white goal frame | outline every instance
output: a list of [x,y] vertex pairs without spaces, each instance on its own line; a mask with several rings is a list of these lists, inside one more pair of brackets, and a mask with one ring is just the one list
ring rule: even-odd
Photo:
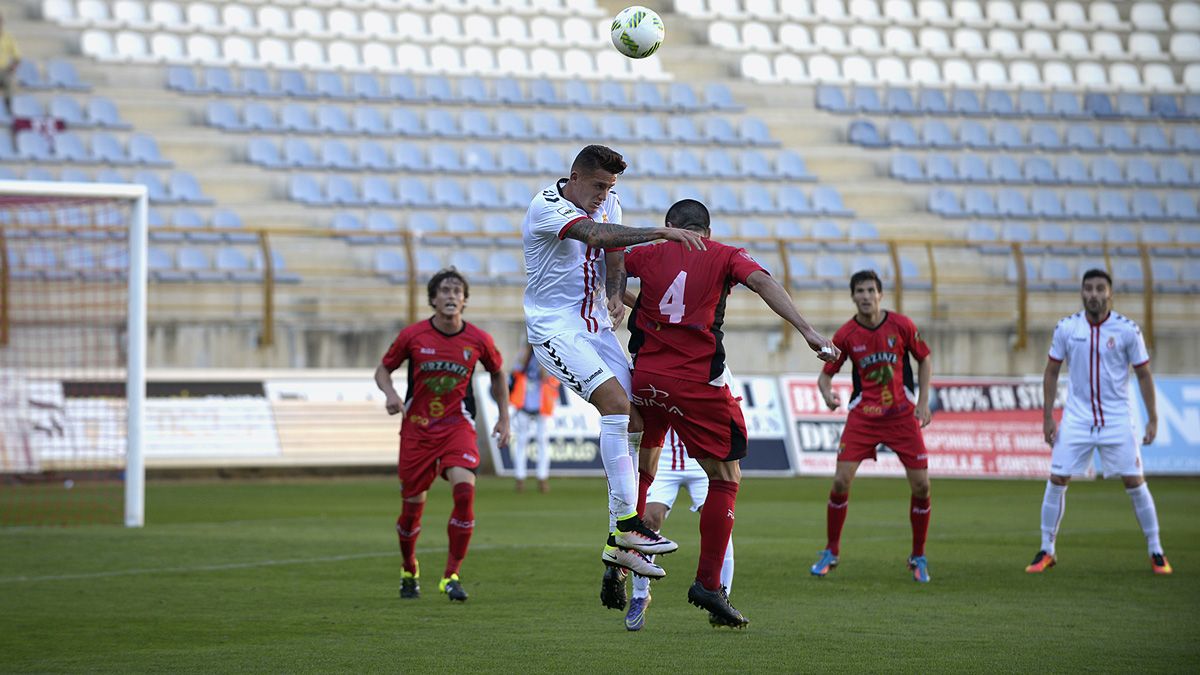
[[127,528],[144,526],[145,478],[144,439],[145,417],[147,309],[148,191],[145,185],[122,184],[53,182],[0,180],[0,196],[79,198],[104,198],[134,202],[130,224],[128,281],[126,393],[127,421],[124,524]]

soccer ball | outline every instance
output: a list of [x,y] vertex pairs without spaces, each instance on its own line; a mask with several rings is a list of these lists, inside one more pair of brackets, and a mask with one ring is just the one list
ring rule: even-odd
[[656,12],[641,6],[631,6],[621,11],[614,19],[611,28],[611,39],[616,49],[627,57],[639,59],[649,56],[657,51],[665,37],[665,30],[662,20]]

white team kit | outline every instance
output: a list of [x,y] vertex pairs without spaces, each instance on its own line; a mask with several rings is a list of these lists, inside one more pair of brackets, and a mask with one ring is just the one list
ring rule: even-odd
[[546,370],[588,401],[598,385],[615,376],[627,393],[630,389],[630,363],[615,334],[608,314],[605,293],[605,251],[564,236],[575,223],[588,219],[600,222],[621,223],[622,212],[617,195],[612,191],[596,213],[585,213],[562,195],[561,190],[567,179],[561,179],[533,197],[521,228],[528,281],[524,296],[524,307],[529,341],[538,360]]
[[1139,326],[1134,321],[1114,311],[1098,324],[1092,324],[1083,310],[1060,321],[1054,332],[1048,356],[1055,361],[1066,362],[1069,370],[1069,394],[1051,458],[1051,474],[1067,476],[1084,473],[1092,462],[1093,450],[1099,451],[1105,475],[1133,476],[1142,474],[1139,440],[1134,429],[1129,386],[1130,368],[1147,364],[1150,360]]

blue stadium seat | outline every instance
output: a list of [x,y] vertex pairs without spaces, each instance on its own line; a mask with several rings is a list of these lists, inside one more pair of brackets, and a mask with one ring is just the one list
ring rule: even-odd
[[554,114],[542,111],[534,112],[531,119],[531,133],[534,138],[555,141],[564,140],[569,137],[564,131],[558,117]]
[[984,111],[991,115],[1001,117],[1011,117],[1019,114],[1010,95],[1007,91],[999,90],[991,90],[986,93],[984,101]]
[[1104,149],[1097,139],[1094,131],[1092,127],[1085,124],[1072,124],[1067,127],[1065,137],[1065,141],[1067,148],[1078,151],[1087,152],[1099,152]]
[[[301,277],[297,274],[288,271],[285,261],[278,251],[271,251],[272,271],[272,275],[275,282],[289,284],[301,282]],[[252,268],[261,272],[265,272],[265,265],[262,256],[261,251],[256,251],[252,260]]]
[[1132,140],[1127,129],[1122,125],[1107,125],[1102,128],[1101,144],[1105,150],[1120,152],[1135,152],[1137,149]]
[[1036,118],[1050,116],[1050,111],[1047,105],[1045,97],[1040,91],[1032,90],[1025,90],[1018,93],[1017,108],[1018,112],[1028,117]]
[[[425,122],[424,128],[430,135],[449,138],[460,138],[466,135],[459,131],[458,122],[453,113],[445,109],[439,108],[426,109],[424,118]],[[395,129],[396,113],[401,109],[393,109],[393,128]]]
[[1122,170],[1115,160],[1107,157],[1102,157],[1091,160],[1091,165],[1090,174],[1092,182],[1103,185],[1125,185],[1126,182]]
[[1073,156],[1060,156],[1057,161],[1057,177],[1059,182],[1078,185],[1089,184],[1092,182],[1089,171],[1081,158]]
[[167,72],[166,87],[171,90],[189,94],[200,93],[204,91],[198,86],[195,74],[192,68],[185,66],[169,66]]
[[1115,104],[1115,111],[1118,116],[1135,119],[1148,119],[1155,116],[1150,111],[1148,106],[1146,97],[1140,94],[1126,93],[1118,93]]
[[922,127],[922,131],[921,142],[924,147],[935,148],[954,148],[959,147],[959,143],[953,136],[945,122],[935,119],[930,120],[926,120]]
[[947,100],[945,92],[940,89],[922,89],[919,94],[918,103],[918,107],[921,112],[927,115],[946,115],[950,113],[950,106]]
[[244,231],[244,224],[241,218],[235,213],[228,209],[219,208],[213,211],[210,220],[210,226],[221,233],[224,239],[232,243],[258,243],[258,235],[251,232]]
[[[636,174],[655,177],[660,177],[670,175],[666,159],[658,149],[653,147],[644,147],[638,153],[630,168]],[[548,147],[543,146],[538,149],[536,156],[540,161],[536,161],[539,173],[549,173],[560,172],[563,163],[560,152]]]
[[380,86],[378,78],[373,73],[355,73],[351,75],[350,93],[350,97],[353,98],[366,101],[381,101],[387,98]]
[[57,179],[53,173],[48,169],[40,167],[32,167],[25,172],[24,180],[42,182],[55,182]]
[[361,186],[361,194],[356,194],[353,190],[353,185],[346,178],[339,176],[333,176],[328,179],[327,186],[327,192],[331,202],[350,205],[357,204],[364,204],[372,206],[395,206],[400,203],[388,179],[382,176],[367,176],[363,178]]
[[831,85],[818,85],[816,89],[815,98],[815,104],[817,108],[831,112],[838,113],[848,113],[853,111],[847,103],[845,95],[841,88]]
[[192,209],[188,208],[177,208],[172,212],[170,221],[171,227],[188,228],[201,228],[205,225],[203,217],[199,213]]
[[261,271],[253,269],[250,259],[237,248],[227,246],[218,249],[214,258],[214,266],[217,271],[222,274],[230,281],[236,283],[256,283],[262,281],[264,275]]
[[93,161],[88,150],[83,143],[79,136],[69,131],[55,135],[53,147],[53,157],[56,161],[75,163],[89,163]]
[[704,125],[704,140],[711,143],[716,143],[726,145],[737,145],[738,141],[736,133],[731,123],[726,118],[714,117],[707,120]]
[[853,211],[847,208],[843,203],[842,197],[835,187],[827,185],[819,185],[812,190],[812,205],[817,212],[825,215],[848,216],[853,215]]
[[1089,92],[1084,94],[1083,104],[1084,110],[1087,114],[1100,119],[1110,119],[1119,117],[1108,95],[1100,92]]
[[1158,174],[1154,166],[1149,160],[1142,158],[1131,158],[1126,162],[1125,171],[1125,178],[1126,182],[1141,186],[1156,185],[1159,183]]
[[22,89],[31,90],[44,89],[49,88],[49,84],[43,80],[37,65],[34,61],[27,59],[22,59],[19,63],[15,72],[17,81]]
[[1034,189],[1030,196],[1030,208],[1031,214],[1037,217],[1052,219],[1064,218],[1064,208],[1057,192],[1046,189]]
[[815,276],[822,281],[826,288],[840,287],[847,275],[843,263],[839,258],[831,256],[820,256],[816,258],[814,269]]
[[1141,292],[1144,287],[1144,280],[1141,261],[1136,259],[1128,258],[1121,258],[1114,261],[1113,269],[1114,285],[1119,292]]
[[416,177],[405,177],[398,180],[398,193],[397,198],[401,206],[429,207],[434,205],[434,201],[426,184]]
[[[60,180],[64,182],[73,182],[82,183],[93,182],[91,176],[85,171],[81,169],[73,167],[65,167],[60,174]],[[5,179],[14,179],[11,176]]]
[[462,101],[461,97],[455,93],[452,84],[446,77],[439,75],[429,75],[423,80],[425,98],[430,101],[437,103],[456,103]]
[[780,212],[790,215],[813,215],[817,213],[814,206],[810,204],[808,197],[798,187],[791,185],[784,185],[779,188],[776,201]]
[[687,112],[700,111],[703,107],[699,102],[695,92],[691,85],[681,82],[675,82],[670,85],[668,91],[668,102],[672,109]]
[[1090,193],[1078,190],[1070,190],[1065,193],[1063,201],[1065,217],[1081,219],[1093,219],[1097,217],[1097,213],[1095,204]]
[[81,91],[87,91],[92,88],[81,81],[74,67],[70,62],[59,59],[51,59],[46,64],[46,83],[49,87],[54,88]]
[[398,170],[416,172],[427,170],[428,166],[420,146],[410,142],[399,142],[393,145],[391,164]]
[[960,204],[958,195],[952,191],[942,188],[936,188],[929,193],[928,202],[928,209],[933,213],[946,217],[960,217],[966,214]]
[[283,146],[283,164],[288,168],[316,168],[319,164],[316,155],[306,139],[293,137],[285,139]]
[[1173,139],[1173,146],[1176,152],[1184,152],[1195,153],[1200,152],[1200,128],[1192,126],[1178,126],[1174,128]]
[[527,284],[524,265],[517,255],[512,252],[504,251],[494,251],[488,254],[487,263],[489,276],[497,283],[507,285],[523,286]]
[[1137,190],[1132,193],[1131,200],[1131,209],[1132,217],[1136,219],[1149,220],[1164,220],[1166,216],[1162,203],[1154,193],[1141,190]]
[[1091,254],[1103,252],[1104,232],[1096,225],[1088,223],[1074,225],[1070,234],[1070,240],[1080,252]]
[[[124,165],[130,163],[128,156],[118,140],[109,134],[102,132],[92,134],[92,156],[94,160],[109,164]],[[18,153],[21,149],[21,141],[30,134],[21,134],[18,138]]]
[[[1003,183],[1021,183],[1026,181],[1016,157],[1006,154],[993,156],[989,162],[988,175],[992,181]],[[964,155],[960,161],[965,162],[969,157],[981,163],[983,159],[976,156]],[[1046,171],[1053,176],[1053,171],[1044,159]],[[1043,159],[1036,157],[1032,159]]]
[[746,144],[763,147],[774,147],[781,144],[771,136],[768,126],[762,120],[754,117],[743,117],[740,122],[738,128],[738,135],[741,141]]
[[436,144],[428,147],[428,166],[431,170],[441,172],[462,172],[462,167],[457,148],[453,146],[445,144]]
[[387,150],[380,144],[373,140],[364,140],[358,143],[356,161],[358,167],[365,170],[378,171],[388,170],[392,168],[392,163],[388,156]]
[[956,182],[961,179],[953,161],[947,155],[930,153],[926,158],[926,175],[928,179],[933,182]]
[[499,196],[493,183],[484,181],[473,181],[470,185],[471,190],[470,197],[464,192],[462,184],[454,179],[441,178],[434,181],[432,187],[433,205],[451,208],[460,208],[469,204],[480,206],[494,206],[499,200]]
[[884,110],[891,114],[916,114],[918,110],[910,90],[902,88],[888,87],[884,93],[884,99],[883,106]]
[[668,208],[672,205],[673,201],[665,188],[656,184],[651,184],[643,186],[640,197],[640,201],[642,210],[654,213],[665,213]]
[[816,220],[812,226],[812,238],[823,240],[821,246],[827,251],[844,253],[856,250],[856,245],[845,240],[845,235],[841,227],[837,222],[829,220]]
[[1080,100],[1077,94],[1063,91],[1051,92],[1050,107],[1051,113],[1057,117],[1074,118],[1087,117],[1080,104]]
[[290,200],[308,205],[325,205],[329,203],[324,194],[324,190],[313,176],[305,174],[293,174],[289,180],[288,196]]
[[[356,107],[353,112],[352,128],[354,133],[362,135],[381,136],[390,135],[393,131],[377,109],[366,107]],[[403,111],[406,115],[400,114],[399,120],[393,119],[408,127],[393,129],[398,133],[405,135],[420,135],[420,121],[412,111]]]
[[966,214],[971,216],[994,217],[999,215],[992,194],[984,190],[977,188],[967,188],[963,194],[963,209]]
[[499,135],[493,127],[492,121],[486,113],[480,110],[467,109],[462,112],[460,116],[460,122],[463,135],[471,138],[492,139],[497,138]]
[[11,113],[13,117],[20,118],[39,118],[45,116],[46,112],[40,100],[32,95],[26,94],[17,94],[12,98],[11,105]]
[[226,131],[241,131],[246,130],[236,109],[229,103],[225,101],[215,101],[209,103],[206,110],[207,125]]
[[1125,254],[1134,254],[1138,253],[1138,249],[1136,245],[1138,240],[1135,232],[1130,226],[1118,223],[1110,225],[1107,230],[1106,240],[1110,246],[1115,246],[1116,253]]
[[[787,180],[807,181],[816,180],[816,177],[809,172],[803,157],[791,150],[783,150],[776,156],[775,169],[775,175],[782,179]],[[746,151],[743,155],[743,171],[745,171],[745,160],[753,151]]]
[[[584,115],[571,115],[566,118],[566,128],[565,133],[567,137],[572,139],[583,140],[595,138],[598,133],[592,118]],[[674,118],[670,121],[672,123],[678,118]],[[687,118],[681,118],[689,122],[691,121]]]
[[1097,213],[1100,217],[1115,220],[1129,220],[1132,216],[1130,208],[1129,201],[1123,193],[1108,191],[1102,191],[1098,193],[1097,204]]
[[[501,104],[513,106],[524,105],[528,104],[530,101],[526,96],[521,84],[515,79],[511,77],[502,77],[494,81],[495,85],[495,100]],[[482,80],[479,86],[483,86]]]
[[1033,237],[1032,228],[1029,223],[1012,221],[1008,221],[1003,224],[1000,233],[1000,240],[1006,243],[1016,243],[1025,244],[1033,241]]
[[[64,122],[68,129],[94,126],[85,116],[83,108],[77,100],[71,97],[58,95],[54,97],[49,104],[47,114]],[[0,117],[7,111],[0,110]]]
[[707,204],[713,212],[723,214],[734,214],[744,212],[754,212],[753,205],[748,203],[743,207],[737,192],[728,184],[723,183],[712,186]]
[[278,72],[278,80],[279,90],[282,95],[293,98],[313,98],[317,95],[309,86],[307,79],[303,73],[293,70],[283,70]]
[[1195,293],[1200,291],[1200,259],[1191,258],[1184,263],[1180,278],[1182,286],[1189,292]]
[[740,111],[744,108],[733,100],[732,94],[726,85],[718,83],[713,83],[706,86],[704,90],[704,99],[707,106],[714,110],[735,112]]
[[956,114],[966,116],[978,116],[984,114],[982,106],[977,95],[974,91],[967,89],[958,89],[953,93],[951,101],[951,110]]
[[[492,148],[481,144],[472,144],[462,148],[462,166],[464,171],[490,174],[505,173],[505,171]],[[509,145],[503,147],[511,147],[520,152],[507,159],[512,163],[514,168],[521,168],[521,162],[525,163],[525,172],[532,172],[532,168],[528,166],[529,161],[528,156],[523,147]]]
[[1053,151],[1057,151],[1065,149],[1065,147],[1057,129],[1052,125],[1044,123],[1036,123],[1029,126],[1029,145],[1034,148],[1042,150]]
[[320,165],[325,168],[340,170],[355,170],[360,168],[351,151],[344,141],[335,139],[327,139],[322,142],[321,147]]
[[[778,198],[779,208],[777,209],[766,186],[751,183],[744,188],[741,202],[746,213],[763,214],[779,211],[796,213],[807,206],[799,189],[788,186],[781,188]],[[799,194],[800,198],[795,197]]]
[[[867,120],[853,120],[848,127],[848,140],[853,143],[866,147],[871,147],[875,148],[886,147],[889,143],[885,141],[881,138],[875,125],[871,122]],[[912,131],[911,126],[909,126],[909,131]]]
[[252,102],[245,104],[242,113],[244,129],[258,131],[278,131],[280,127],[276,120],[273,110],[265,104],[257,102]]
[[888,251],[888,246],[880,241],[880,235],[878,229],[875,224],[868,221],[854,221],[849,225],[848,235],[851,240],[855,241],[860,249],[866,252],[875,253],[883,253]]
[[593,96],[592,91],[588,84],[584,82],[575,80],[565,82],[562,99],[563,104],[575,107],[590,108],[600,107],[604,106]]
[[633,85],[632,98],[635,105],[645,110],[658,111],[668,110],[670,107],[664,100],[661,92],[659,88],[656,84],[644,82],[640,82]]
[[774,229],[770,223],[755,219],[743,220],[739,229],[742,237],[747,239],[760,240],[752,243],[750,247],[761,249],[774,249],[776,245],[774,241],[767,241],[775,237]]
[[[463,77],[459,82],[459,99],[463,102],[476,105],[489,103],[493,100],[484,81],[478,77],[475,76]],[[520,95],[519,84],[515,92]],[[510,78],[509,83],[516,84]]]
[[202,249],[190,247],[181,247],[176,252],[176,268],[189,276],[192,280],[200,282],[211,282],[224,281],[226,278],[225,274],[214,269],[206,252]]
[[653,143],[658,142],[667,135],[660,120],[656,117],[643,115],[638,117],[634,121],[634,138],[638,140]]
[[240,86],[239,90],[243,93],[254,96],[265,97],[276,97],[282,93],[272,85],[269,77],[266,71],[260,68],[247,68],[240,71]]
[[965,120],[960,123],[958,135],[960,143],[964,147],[975,149],[985,149],[993,147],[992,141],[989,133],[986,127],[980,122],[972,120]]
[[97,96],[89,100],[87,108],[87,123],[93,126],[117,129],[128,129],[131,125],[121,119],[118,109],[113,101],[105,97]]
[[967,241],[979,245],[981,252],[998,253],[1004,253],[1008,251],[1008,247],[991,245],[999,240],[999,233],[991,223],[976,221],[971,221],[967,226],[965,237]]
[[[738,176],[746,178],[770,179],[783,176],[777,173],[776,169],[772,168],[768,159],[760,150],[754,149],[742,150],[738,164]],[[802,181],[802,178],[795,178]]]
[[618,82],[609,80],[600,83],[597,90],[597,96],[599,104],[603,107],[615,109],[632,109],[636,107],[635,103],[628,98],[624,85]]
[[517,140],[527,140],[533,137],[528,127],[524,116],[515,112],[502,110],[497,113],[495,122],[497,135],[503,138]]
[[853,103],[853,108],[855,112],[864,113],[882,113],[884,109],[879,97],[877,90],[872,87],[860,86],[856,86],[851,89]]
[[687,177],[699,177],[703,175],[703,169],[701,161],[691,150],[684,148],[677,148],[671,152],[670,163],[673,172],[676,176]]
[[998,148],[1007,149],[1024,149],[1030,147],[1030,144],[1025,142],[1020,128],[1015,124],[1011,122],[995,122],[992,127],[992,133],[993,145]]
[[1014,188],[1003,188],[998,191],[996,198],[996,203],[998,214],[1005,217],[1020,218],[1028,218],[1030,215],[1030,209],[1024,193]]
[[[1189,175],[1188,167],[1180,160],[1171,158],[1162,160],[1158,165],[1157,182],[1161,184],[1175,186],[1182,186],[1191,185],[1198,181],[1194,181]],[[1200,169],[1200,162],[1196,165]]]
[[129,160],[134,163],[153,166],[170,166],[171,162],[162,157],[157,144],[153,138],[143,133],[135,133],[130,135],[128,149]]
[[204,195],[197,179],[190,173],[183,171],[176,171],[171,174],[168,181],[168,188],[170,196],[174,201],[201,204],[209,204],[213,201]]
[[728,152],[722,149],[710,149],[705,153],[704,160],[704,166],[707,173],[714,177],[723,178],[729,178],[736,177],[739,173],[731,157]]
[[1165,131],[1161,126],[1152,124],[1144,124],[1138,126],[1137,131],[1136,145],[1139,150],[1160,153],[1167,153],[1171,152],[1171,146],[1167,139]]
[[408,102],[418,102],[427,100],[424,95],[418,92],[416,84],[414,80],[411,76],[403,74],[393,74],[388,77],[386,87],[386,95],[393,100]]
[[792,287],[799,290],[812,290],[824,288],[825,282],[816,278],[813,273],[809,262],[806,258],[798,254],[788,254],[787,262],[788,268],[788,278],[787,282]]
[[922,182],[926,180],[925,173],[921,164],[915,156],[904,153],[897,153],[892,156],[890,168],[890,175],[894,178],[908,182]]
[[1197,211],[1196,197],[1194,193],[1173,191],[1168,193],[1165,198],[1165,217],[1172,219],[1193,222],[1200,221],[1200,215]]
[[1049,159],[1041,156],[1031,156],[1024,159],[1023,169],[1021,173],[1022,179],[1026,182],[1045,185],[1062,183],[1062,181],[1056,173],[1054,168]]
[[283,106],[280,111],[280,130],[306,134],[313,134],[318,132],[308,108],[300,104],[288,103]]
[[320,132],[332,134],[350,134],[354,133],[352,124],[344,109],[340,107],[326,104],[322,104],[316,107],[316,127]]
[[[522,174],[534,173],[535,169],[532,161],[524,148],[516,145],[507,144],[500,149],[498,163],[502,172]],[[549,150],[560,170],[562,165],[561,156],[552,148],[538,147],[538,152],[544,149]]]
[[314,92],[316,96],[333,99],[349,99],[354,98],[353,94],[347,91],[341,75],[337,73],[325,71],[326,72],[317,72],[314,76]]
[[1150,110],[1152,114],[1166,120],[1175,120],[1182,119],[1184,116],[1175,95],[1171,94],[1160,94],[1150,94]]

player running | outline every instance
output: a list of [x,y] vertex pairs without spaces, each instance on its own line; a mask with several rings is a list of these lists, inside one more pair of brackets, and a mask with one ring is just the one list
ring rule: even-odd
[[[833,484],[827,508],[827,546],[810,570],[813,575],[823,577],[838,564],[841,532],[846,518],[850,486],[862,460],[876,458],[876,449],[881,443],[894,451],[904,466],[911,489],[910,518],[912,533],[912,552],[907,561],[915,582],[927,583],[930,578],[924,550],[930,517],[930,488],[927,456],[921,429],[930,424],[929,389],[932,367],[929,359],[930,351],[913,322],[901,314],[881,309],[882,282],[873,270],[861,270],[852,275],[849,286],[858,312],[835,333],[833,342],[841,351],[840,358],[826,364],[818,378],[818,386],[828,408],[835,411],[842,402],[832,390],[832,378],[848,357],[853,363],[853,395],[848,403],[849,415],[842,434]],[[918,360],[917,393],[914,397],[910,354]]]
[[[692,503],[691,511],[697,512],[702,509],[708,493],[709,479],[703,468],[687,455],[686,447],[673,430],[668,430],[663,447],[653,449],[659,458],[642,513],[646,526],[657,531],[670,513],[681,488],[686,487]],[[650,579],[634,574],[632,595],[625,618],[626,630],[637,631],[644,627],[648,608],[651,602]],[[728,595],[731,590],[734,568],[733,540],[731,535],[721,566],[720,583]],[[650,448],[643,448],[643,452],[650,452]]]
[[646,528],[637,515],[637,480],[634,467],[641,436],[641,420],[629,405],[630,379],[629,362],[611,326],[625,314],[622,302],[626,279],[623,260],[625,247],[664,238],[682,243],[686,249],[703,250],[704,244],[694,232],[664,228],[642,229],[620,225],[622,210],[613,186],[627,165],[620,154],[602,145],[588,145],[578,153],[569,174],[533,196],[522,226],[525,262],[528,280],[523,302],[528,338],[536,357],[549,373],[595,407],[601,416],[599,448],[609,487],[609,535],[600,557],[606,566],[600,597],[605,607],[625,609],[624,569],[655,578],[665,577],[665,571],[644,556],[675,551],[678,545]]
[[[1052,448],[1051,473],[1045,490],[1041,514],[1042,545],[1025,572],[1038,574],[1057,564],[1056,539],[1065,506],[1065,495],[1071,475],[1083,473],[1092,462],[1093,451],[1099,451],[1105,476],[1120,474],[1136,516],[1146,538],[1152,571],[1157,575],[1173,573],[1161,546],[1155,503],[1145,481],[1138,442],[1129,405],[1129,371],[1132,366],[1148,414],[1141,443],[1150,445],[1156,437],[1157,421],[1155,390],[1149,365],[1150,359],[1139,326],[1127,317],[1112,311],[1112,279],[1106,271],[1092,268],[1083,274],[1081,292],[1084,310],[1062,319],[1054,331],[1043,379],[1045,440]],[[1062,362],[1069,363],[1069,392],[1060,426],[1052,416]]]
[[[508,386],[502,371],[502,358],[490,334],[462,320],[470,290],[466,279],[452,268],[438,271],[428,283],[428,299],[435,312],[430,319],[403,328],[375,370],[375,382],[386,397],[385,407],[389,415],[404,413],[400,434],[398,473],[402,488],[403,508],[396,525],[403,562],[400,597],[411,600],[420,596],[418,563],[414,553],[428,490],[439,474],[451,483],[454,505],[448,522],[449,554],[439,589],[452,601],[466,601],[468,596],[458,577],[474,527],[475,470],[480,465],[474,424],[475,400],[470,380],[477,362],[481,362],[491,375],[491,395],[501,405],[493,432],[501,446],[508,444],[509,417],[507,408]],[[408,361],[408,384],[403,404],[392,383],[391,373]]]
[[[700,552],[696,578],[688,593],[689,602],[710,612],[714,624],[741,628],[749,621],[729,603],[720,575],[733,524],[735,502],[740,480],[740,460],[747,452],[747,432],[741,409],[725,380],[725,351],[722,343],[725,300],[735,283],[742,283],[758,294],[775,313],[791,323],[823,361],[837,358],[835,346],[815,331],[795,308],[785,289],[742,249],[711,241],[709,210],[698,201],[686,199],[672,205],[665,218],[668,231],[690,231],[705,238],[707,249],[690,253],[677,243],[638,247],[627,252],[625,262],[629,276],[641,278],[641,288],[630,319],[630,352],[634,354],[633,399],[645,423],[642,448],[661,448],[667,429],[672,427],[709,478],[709,488],[700,519]],[[640,465],[645,474],[653,471],[659,457],[644,453]],[[640,489],[644,495],[654,478],[643,474]]]

